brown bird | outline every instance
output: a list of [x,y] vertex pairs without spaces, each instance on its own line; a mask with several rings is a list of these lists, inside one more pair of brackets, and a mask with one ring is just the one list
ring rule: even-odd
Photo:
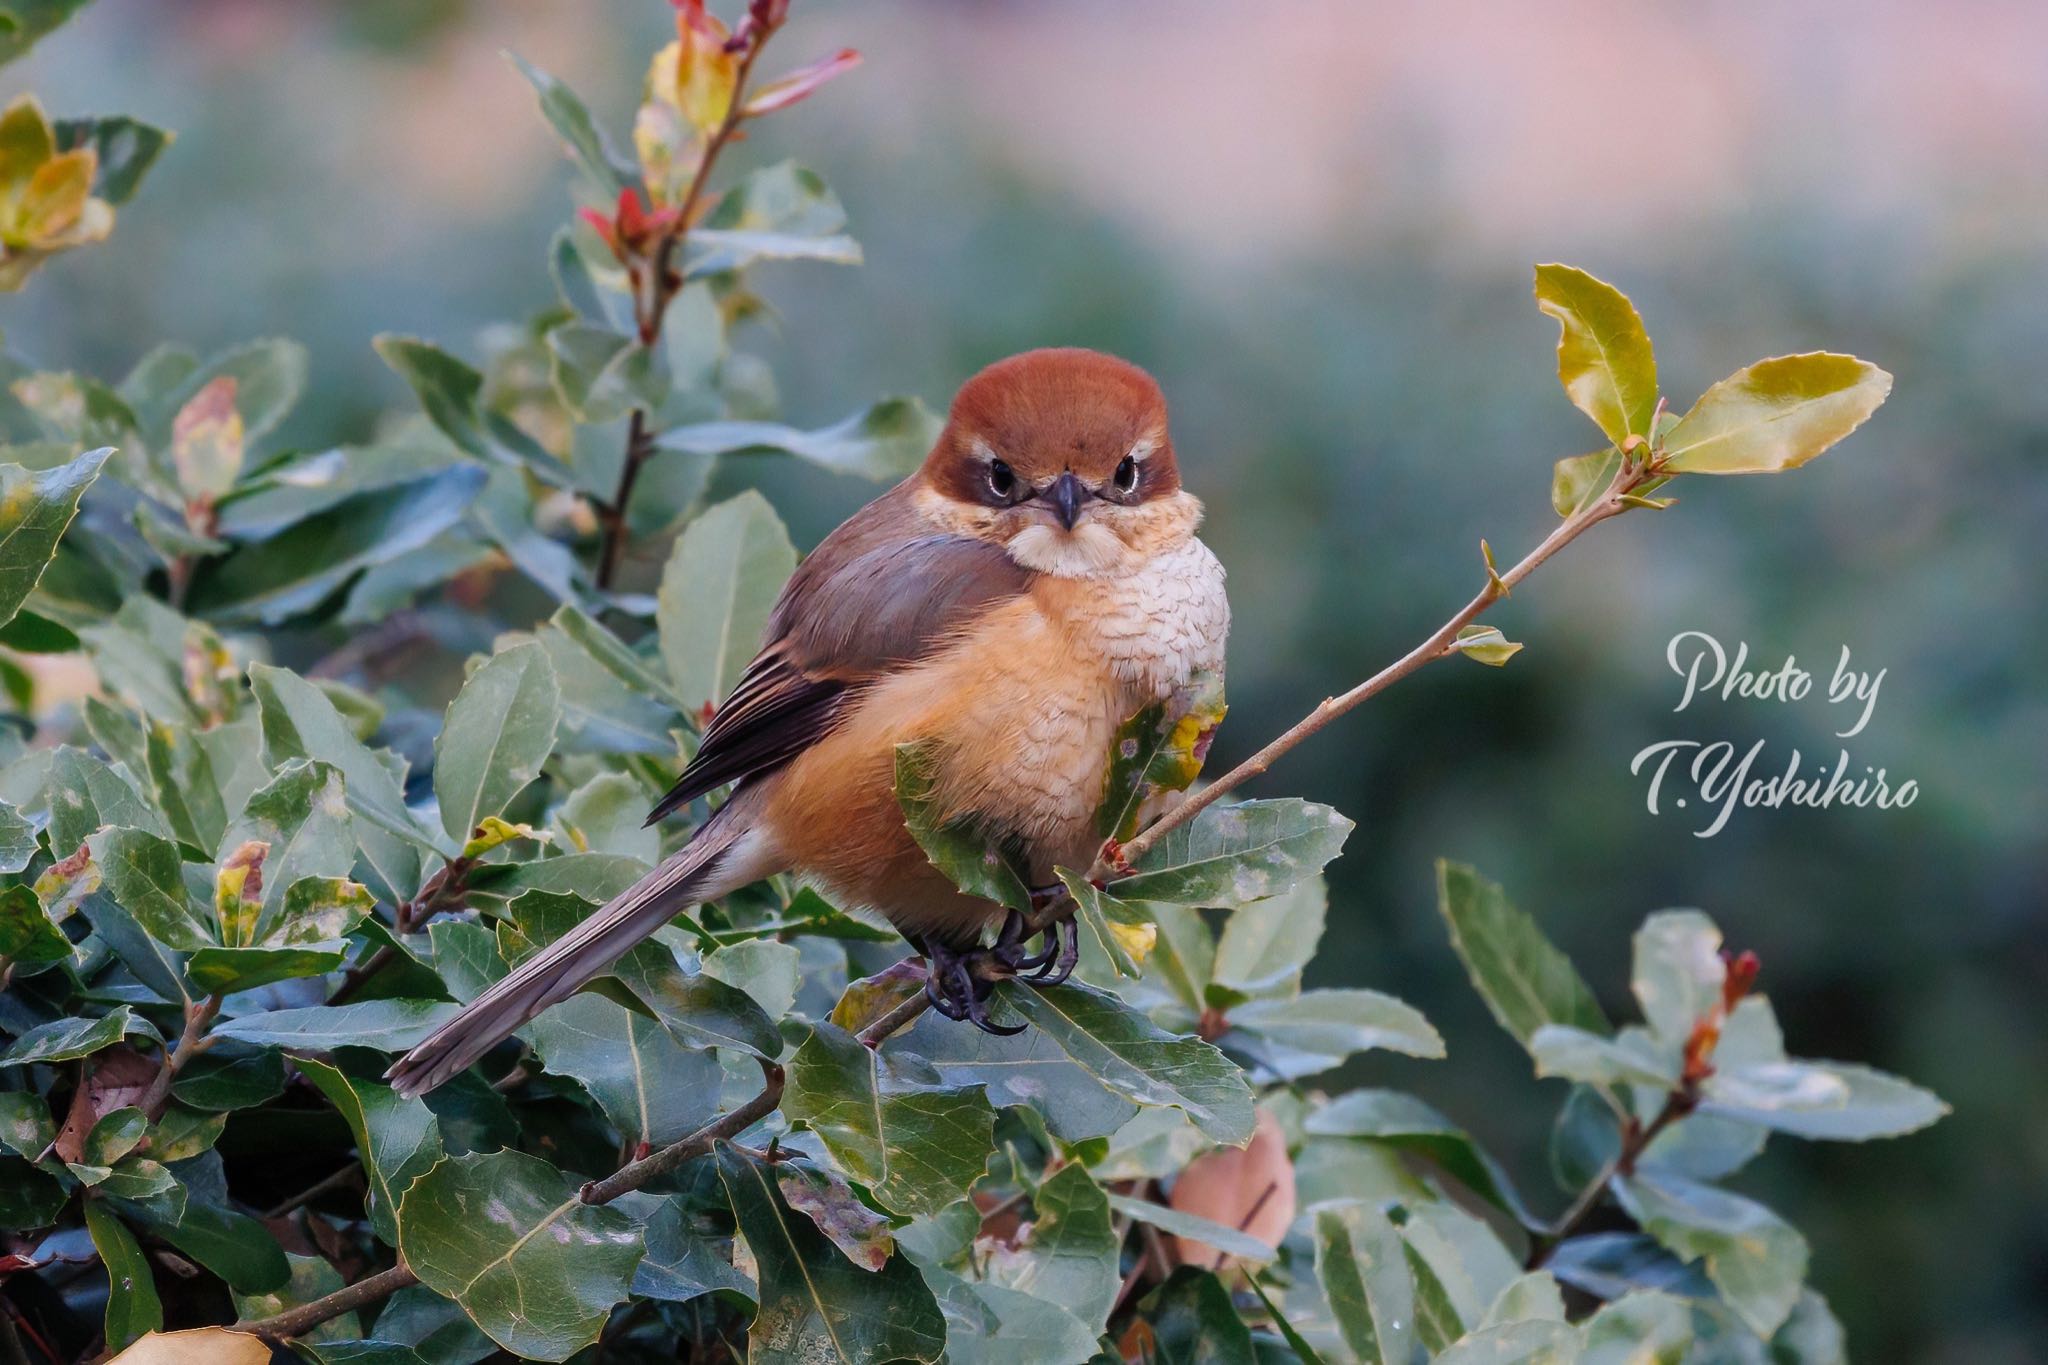
[[761,651],[708,723],[698,751],[649,822],[730,783],[734,791],[685,847],[577,928],[503,978],[390,1069],[394,1087],[410,1096],[439,1086],[546,1007],[569,996],[678,913],[776,873],[799,873],[841,904],[882,914],[929,958],[931,999],[945,1013],[995,1030],[981,1010],[990,987],[972,957],[992,953],[1005,969],[1062,980],[1076,953],[1071,931],[1026,957],[1019,916],[958,891],[911,838],[893,790],[896,745],[932,741],[934,793],[944,818],[972,818],[985,833],[1020,851],[1034,886],[1052,883],[1054,866],[1087,867],[1100,844],[1093,825],[1114,730],[1140,708],[1168,696],[1198,670],[1221,671],[1229,619],[1222,566],[1195,536],[1202,505],[1181,487],[1162,391],[1138,366],[1084,349],[1041,349],[993,364],[963,385],[931,453],[916,473],[850,517],[801,564],[773,610]]

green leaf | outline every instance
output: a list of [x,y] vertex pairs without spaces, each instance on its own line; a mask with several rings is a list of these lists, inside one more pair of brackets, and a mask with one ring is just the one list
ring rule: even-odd
[[1324,1209],[1315,1216],[1315,1270],[1344,1343],[1359,1360],[1380,1365],[1407,1365],[1415,1351],[1415,1292],[1405,1248],[1398,1232],[1380,1209],[1363,1203],[1347,1203]]
[[1797,1299],[1808,1262],[1808,1247],[1798,1232],[1761,1204],[1718,1188],[1673,1176],[1639,1171],[1633,1176],[1616,1178],[1613,1189],[1627,1212],[1656,1240],[1681,1258],[1703,1260],[1706,1273],[1728,1304],[1751,1329],[1768,1338],[1788,1317]]
[[1291,799],[1250,801],[1206,808],[1192,821],[1169,832],[1137,862],[1133,875],[1113,881],[1108,889],[1119,898],[1218,908],[1238,907],[1281,893],[1335,859],[1354,824],[1326,805]]
[[[314,1302],[345,1287],[340,1273],[324,1256],[287,1253],[289,1278],[281,1288],[267,1293],[233,1295],[238,1320],[251,1321]],[[360,1318],[351,1310],[312,1328],[302,1340],[317,1343],[349,1341],[361,1336]]]
[[563,82],[512,53],[505,54],[535,89],[542,113],[564,143],[566,151],[597,188],[608,197],[634,184],[639,176],[614,151],[583,101]]
[[1593,995],[1567,957],[1548,942],[1532,917],[1513,908],[1498,885],[1486,880],[1470,867],[1438,860],[1439,909],[1449,926],[1452,942],[1474,984],[1501,1026],[1526,1046],[1542,1025],[1559,1022],[1604,1035],[1610,1028]]
[[884,1209],[903,1215],[934,1214],[963,1196],[983,1173],[993,1147],[994,1111],[980,1087],[947,1087],[929,1067],[899,1050],[886,1057],[830,1023],[819,1023],[788,1064],[784,1115],[812,1129],[847,1175],[867,1186]]
[[1471,1137],[1432,1107],[1411,1095],[1384,1089],[1358,1089],[1345,1094],[1307,1116],[1303,1126],[1310,1135],[1364,1139],[1426,1156],[1459,1182],[1529,1227],[1536,1223],[1507,1174]]
[[156,812],[112,769],[94,756],[67,745],[52,751],[47,784],[41,793],[49,809],[49,840],[53,854],[61,858],[75,852],[96,830],[106,825],[121,825],[167,836],[169,832]]
[[547,650],[561,689],[563,713],[557,746],[565,752],[595,753],[609,756],[632,753],[674,756],[676,745],[671,731],[682,724],[677,704],[664,683],[657,681],[617,639],[575,607],[564,606],[534,634]]
[[248,673],[259,708],[266,756],[274,766],[302,757],[333,765],[345,780],[343,795],[355,819],[356,840],[371,867],[396,899],[410,896],[418,886],[421,849],[445,855],[452,850],[438,842],[405,805],[401,778],[358,739],[329,697],[316,686],[288,670],[253,664]]
[[214,1036],[285,1047],[296,1051],[325,1052],[340,1047],[361,1047],[386,1052],[404,1051],[418,1044],[456,1013],[458,1007],[448,1003],[401,999],[380,999],[333,1006],[311,1006],[276,1010],[215,1024]]
[[181,857],[175,843],[137,829],[107,828],[94,835],[89,844],[95,865],[100,869],[106,890],[155,939],[173,950],[188,951],[211,945],[214,940],[195,912],[183,875]]
[[1731,1067],[1718,1071],[1704,1083],[1701,1113],[1734,1119],[1806,1138],[1851,1141],[1897,1136],[1924,1128],[1947,1114],[1950,1108],[1932,1093],[1894,1076],[1857,1064],[1799,1061]]
[[1081,876],[1065,868],[1055,868],[1055,875],[1075,901],[1074,921],[1118,976],[1133,980],[1142,974],[1142,964],[1157,940],[1157,929],[1146,909],[1112,897]]
[[249,844],[265,845],[260,923],[282,914],[287,891],[306,877],[344,877],[355,865],[355,845],[341,772],[327,763],[296,759],[285,762],[273,779],[251,795],[222,838],[223,861]]
[[201,561],[186,599],[194,614],[224,621],[278,625],[318,608],[362,571],[418,550],[461,520],[484,483],[486,472],[472,465],[454,465],[406,482],[354,494],[262,541],[242,544],[225,555]]
[[498,815],[536,777],[553,747],[560,716],[560,689],[544,648],[530,641],[501,651],[472,673],[448,709],[435,749],[434,782],[445,830],[459,843],[467,839],[485,817]]
[[1114,1133],[1140,1112],[1137,1105],[1104,1082],[1051,1038],[1031,1029],[1015,1036],[996,1036],[971,1028],[961,1028],[929,1011],[905,1033],[887,1043],[882,1050],[893,1057],[899,1049],[932,1065],[947,1084],[955,1086],[982,1085],[995,1107],[1029,1106],[1056,1137],[1070,1143]]
[[405,1260],[427,1287],[458,1301],[476,1324],[510,1353],[559,1362],[596,1340],[613,1306],[623,1301],[643,1251],[642,1235],[631,1219],[615,1209],[585,1205],[577,1195],[581,1182],[537,1158],[507,1150],[446,1158],[415,1180],[403,1195],[399,1212],[400,1248]]
[[1440,1035],[1418,1010],[1395,997],[1365,989],[1312,990],[1292,999],[1257,999],[1230,1008],[1226,1017],[1234,1032],[1221,1040],[1226,1049],[1248,1051],[1281,1078],[1297,1078],[1330,1069],[1355,1053],[1382,1048],[1421,1058],[1442,1058],[1445,1049]]
[[0,644],[23,653],[40,654],[64,654],[80,649],[80,639],[72,629],[24,607],[0,629]]
[[71,942],[56,922],[51,918],[34,892],[28,887],[17,884],[0,889],[0,958],[15,963],[35,965],[65,960],[73,954]]
[[382,360],[412,387],[431,423],[456,446],[473,457],[531,473],[552,486],[572,490],[577,486],[571,469],[508,419],[481,406],[483,377],[478,371],[427,341],[385,333],[373,339],[373,347]]
[[126,1036],[138,1036],[154,1041],[162,1041],[156,1029],[123,1004],[95,1020],[75,1017],[56,1020],[30,1029],[20,1035],[0,1055],[0,1066],[19,1067],[35,1064],[53,1064],[85,1057],[113,1045]]
[[800,946],[762,938],[724,945],[704,953],[701,963],[702,974],[722,981],[750,995],[772,1019],[789,1014],[801,984]]
[[1061,1305],[1096,1332],[1103,1328],[1117,1294],[1119,1241],[1113,1228],[1108,1196],[1079,1162],[1067,1164],[1043,1182],[1032,1195],[1033,1215],[1029,1237],[1019,1237],[1014,1248],[996,1250],[986,1265],[986,1279]]
[[163,1322],[162,1306],[153,1281],[150,1265],[135,1237],[102,1200],[92,1199],[85,1201],[84,1216],[94,1246],[108,1274],[109,1294],[104,1316],[104,1333],[108,1350],[119,1351],[144,1334],[161,1329]]
[[10,622],[41,578],[75,513],[84,491],[97,477],[112,449],[103,448],[87,452],[57,467],[33,472],[19,465],[0,465],[0,624]]
[[86,4],[89,0],[7,0],[0,8],[0,17],[6,21],[0,28],[0,66],[10,63],[27,53],[37,41],[62,24]]
[[260,1221],[225,1208],[189,1201],[180,1219],[174,1222],[143,1217],[146,1228],[222,1278],[237,1294],[264,1294],[274,1292],[290,1281],[291,1267],[281,1247]]
[[1028,882],[1011,851],[989,840],[971,820],[947,820],[947,812],[940,808],[936,793],[940,751],[937,741],[922,741],[895,746],[895,794],[910,833],[924,851],[929,862],[966,894],[988,900],[1025,914],[1032,909]]
[[1548,1266],[1561,1281],[1596,1297],[1613,1299],[1639,1288],[1665,1290],[1685,1298],[1706,1299],[1715,1296],[1714,1286],[1700,1270],[1678,1259],[1647,1235],[1639,1233],[1597,1233],[1568,1239],[1558,1245],[1549,1258]]
[[576,1080],[586,1088],[614,1127],[632,1144],[666,1145],[696,1130],[716,1114],[722,1070],[711,1051],[681,1045],[663,1023],[588,991],[558,1004],[528,1023],[527,1032],[547,1071]]
[[644,818],[656,798],[640,781],[625,772],[602,772],[570,793],[553,816],[560,846],[572,851],[607,853],[632,858],[651,867],[660,857],[660,830],[644,825]]
[[556,392],[572,418],[581,423],[599,425],[617,421],[636,408],[655,410],[668,400],[672,379],[663,350],[647,346],[608,327],[569,321],[549,329],[546,338],[551,378]]
[[1637,1084],[1668,1090],[1678,1083],[1679,1057],[1658,1047],[1643,1030],[1629,1028],[1610,1038],[1568,1025],[1545,1024],[1530,1037],[1527,1044],[1538,1076],[1562,1078],[1597,1086]]
[[1508,641],[1498,628],[1475,623],[1461,628],[1454,642],[1454,647],[1476,662],[1495,667],[1504,666],[1509,659],[1524,647],[1519,643]]
[[1634,1291],[1605,1305],[1583,1324],[1580,1365],[1680,1365],[1694,1339],[1691,1307],[1685,1301],[1659,1291]]
[[1520,1275],[1497,1294],[1477,1326],[1477,1330],[1528,1321],[1565,1322],[1566,1314],[1561,1290],[1555,1278],[1547,1272],[1539,1270]]
[[1291,995],[1299,990],[1302,972],[1314,954],[1324,932],[1328,899],[1327,884],[1320,875],[1302,880],[1286,892],[1235,910],[1228,916],[1216,946],[1210,980],[1249,997]]
[[297,1070],[330,1101],[349,1126],[367,1177],[369,1221],[379,1237],[390,1246],[399,1244],[399,1202],[414,1179],[434,1167],[444,1154],[437,1120],[421,1100],[402,1098],[381,1083],[348,1076],[332,1065],[304,1057],[296,1062]]
[[716,1290],[728,1290],[752,1299],[756,1290],[752,1281],[732,1266],[719,1246],[723,1235],[709,1225],[711,1221],[694,1212],[689,1197],[661,1197],[637,1191],[622,1197],[612,1205],[642,1221],[646,1252],[635,1273],[631,1291],[637,1296],[681,1304]]
[[1199,1128],[1217,1142],[1241,1145],[1251,1139],[1255,1115],[1250,1091],[1242,1072],[1211,1045],[1198,1038],[1171,1036],[1113,995],[1074,983],[1040,990],[1005,981],[998,986],[997,997],[1109,1089],[1140,1105],[1177,1107],[1184,1110]]
[[148,1119],[139,1108],[128,1107],[113,1110],[101,1116],[86,1135],[81,1148],[80,1163],[89,1165],[112,1166],[133,1151],[140,1143],[148,1130]]
[[1722,933],[1705,914],[1690,910],[1668,910],[1651,914],[1633,937],[1632,990],[1656,1039],[1670,1048],[1682,1048],[1697,1022],[1720,1005],[1726,969],[1720,955]]
[[131,199],[163,150],[175,139],[173,133],[127,116],[114,116],[57,120],[54,126],[56,148],[61,152],[88,145],[96,151],[97,171],[92,189],[95,195],[117,206]]
[[183,726],[158,720],[150,723],[145,743],[145,766],[159,803],[178,839],[198,849],[218,848],[228,818],[225,799],[213,771],[210,755],[193,731]]
[[759,1307],[749,1332],[748,1359],[756,1365],[811,1365],[825,1361],[862,1365],[904,1359],[936,1363],[947,1345],[945,1321],[914,1265],[902,1257],[891,1258],[879,1273],[865,1270],[848,1261],[810,1221],[793,1214],[768,1168],[724,1142],[716,1147],[718,1168],[740,1228],[759,1270]]
[[836,472],[879,481],[899,479],[918,468],[934,444],[943,422],[916,398],[887,398],[830,426],[807,431],[777,423],[757,421],[718,421],[677,427],[663,434],[657,443],[664,449],[708,456],[785,453]]
[[782,1038],[774,1022],[744,990],[705,974],[684,972],[665,948],[646,944],[624,958],[614,972],[631,994],[648,1007],[676,1040],[688,1048],[725,1047],[772,1059],[782,1053]]
[[1259,1358],[1249,1330],[1233,1305],[1230,1293],[1214,1273],[1183,1265],[1139,1305],[1151,1324],[1154,1351],[1150,1357],[1161,1365],[1254,1365]]
[[1558,460],[1554,465],[1551,493],[1552,506],[1560,517],[1569,517],[1605,492],[1620,468],[1621,456],[1619,449],[1610,447],[1604,450]]
[[1533,1320],[1475,1330],[1452,1344],[1435,1358],[1439,1365],[1578,1365],[1578,1333],[1561,1321]]
[[1663,467],[1675,473],[1729,474],[1779,471],[1801,466],[1853,432],[1887,399],[1893,380],[1891,374],[1853,356],[1821,352],[1767,359],[1748,366],[1711,387],[1663,438]]
[[816,174],[789,161],[752,172],[726,192],[703,226],[690,231],[687,243],[691,253],[684,272],[691,279],[738,270],[763,259],[805,259],[856,265],[862,260],[859,245],[842,231],[846,216],[838,200]]
[[1535,267],[1535,294],[1539,309],[1559,322],[1558,370],[1560,381],[1574,405],[1591,417],[1618,447],[1631,435],[1648,437],[1658,398],[1658,382],[1653,350],[1639,315],[1626,295],[1587,273],[1568,266],[1549,264]]
[[1111,744],[1104,784],[1104,797],[1095,817],[1096,833],[1100,838],[1126,840],[1134,836],[1143,814],[1162,794],[1186,790],[1198,775],[1214,732],[1227,711],[1221,674],[1204,671],[1193,676],[1169,698],[1146,706],[1120,726]]
[[284,1092],[285,1076],[282,1054],[275,1048],[259,1048],[227,1042],[193,1059],[181,1072],[171,1092],[180,1103],[210,1111],[223,1112],[258,1106]]
[[305,386],[308,369],[308,352],[301,343],[283,337],[253,341],[224,351],[187,372],[157,403],[145,404],[144,433],[153,449],[169,449],[174,415],[208,385],[223,377],[235,380],[235,408],[243,420],[245,441],[252,446],[276,427],[293,408]]
[[1273,1261],[1279,1255],[1275,1248],[1240,1230],[1197,1215],[1147,1200],[1111,1193],[1108,1197],[1109,1208],[1114,1212],[1159,1228],[1178,1237],[1196,1240],[1226,1255],[1259,1264]]
[[656,615],[661,653],[675,694],[690,712],[727,696],[755,654],[775,601],[797,565],[796,554],[782,523],[764,497],[751,490],[704,510],[679,537],[663,572]]

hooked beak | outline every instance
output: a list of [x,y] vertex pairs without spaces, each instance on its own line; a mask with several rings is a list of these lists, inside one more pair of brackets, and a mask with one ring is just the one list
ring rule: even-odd
[[1053,507],[1063,528],[1071,532],[1078,520],[1083,500],[1087,495],[1085,487],[1071,471],[1065,471],[1042,495]]

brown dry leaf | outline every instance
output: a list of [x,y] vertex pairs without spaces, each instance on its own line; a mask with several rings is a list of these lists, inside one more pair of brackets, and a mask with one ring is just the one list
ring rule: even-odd
[[[1172,1208],[1239,1230],[1270,1245],[1279,1245],[1295,1215],[1297,1204],[1294,1171],[1279,1124],[1271,1115],[1261,1110],[1251,1142],[1243,1149],[1220,1147],[1192,1161],[1175,1182],[1168,1202]],[[1176,1262],[1214,1270],[1226,1257],[1205,1243],[1176,1236],[1171,1239]]]
[[156,1077],[160,1064],[123,1044],[98,1053],[87,1079],[76,1091],[54,1144],[55,1155],[68,1163],[81,1160],[84,1140],[101,1117],[118,1109],[138,1106]]
[[216,1327],[208,1327],[168,1333],[154,1332],[147,1334],[109,1361],[107,1365],[269,1365],[272,1355],[269,1345],[256,1336]]
[[925,969],[916,959],[902,959],[874,975],[855,981],[848,986],[831,1013],[831,1022],[849,1032],[857,1033],[924,988]]

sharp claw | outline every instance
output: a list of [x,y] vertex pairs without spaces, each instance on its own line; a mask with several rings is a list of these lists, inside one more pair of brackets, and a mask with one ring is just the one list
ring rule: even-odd
[[[931,943],[925,953],[928,964],[925,992],[933,1007],[950,1020],[970,1022],[992,1036],[1011,1036],[1024,1031],[1026,1024],[1002,1025],[989,1018],[986,1005],[992,997],[997,979],[1017,977],[1038,985],[1057,985],[1067,980],[1077,964],[1079,952],[1078,928],[1066,919],[1041,931],[1045,947],[1037,953],[1025,954],[1027,920],[1015,911],[1008,915],[993,947],[960,952]],[[1060,887],[1035,890],[1033,896],[1058,894]]]
[[968,1017],[974,1025],[986,1033],[996,1036],[1012,1036],[1025,1030],[1026,1025],[1022,1023],[1011,1026],[999,1025],[988,1017],[985,1008],[985,997],[978,997],[968,1008]]
[[1078,929],[1072,920],[1064,920],[1053,926],[1053,934],[1059,946],[1057,959],[1049,971],[1042,971],[1034,975],[1034,980],[1040,984],[1049,986],[1063,984],[1071,975],[1077,965],[1079,953]]

